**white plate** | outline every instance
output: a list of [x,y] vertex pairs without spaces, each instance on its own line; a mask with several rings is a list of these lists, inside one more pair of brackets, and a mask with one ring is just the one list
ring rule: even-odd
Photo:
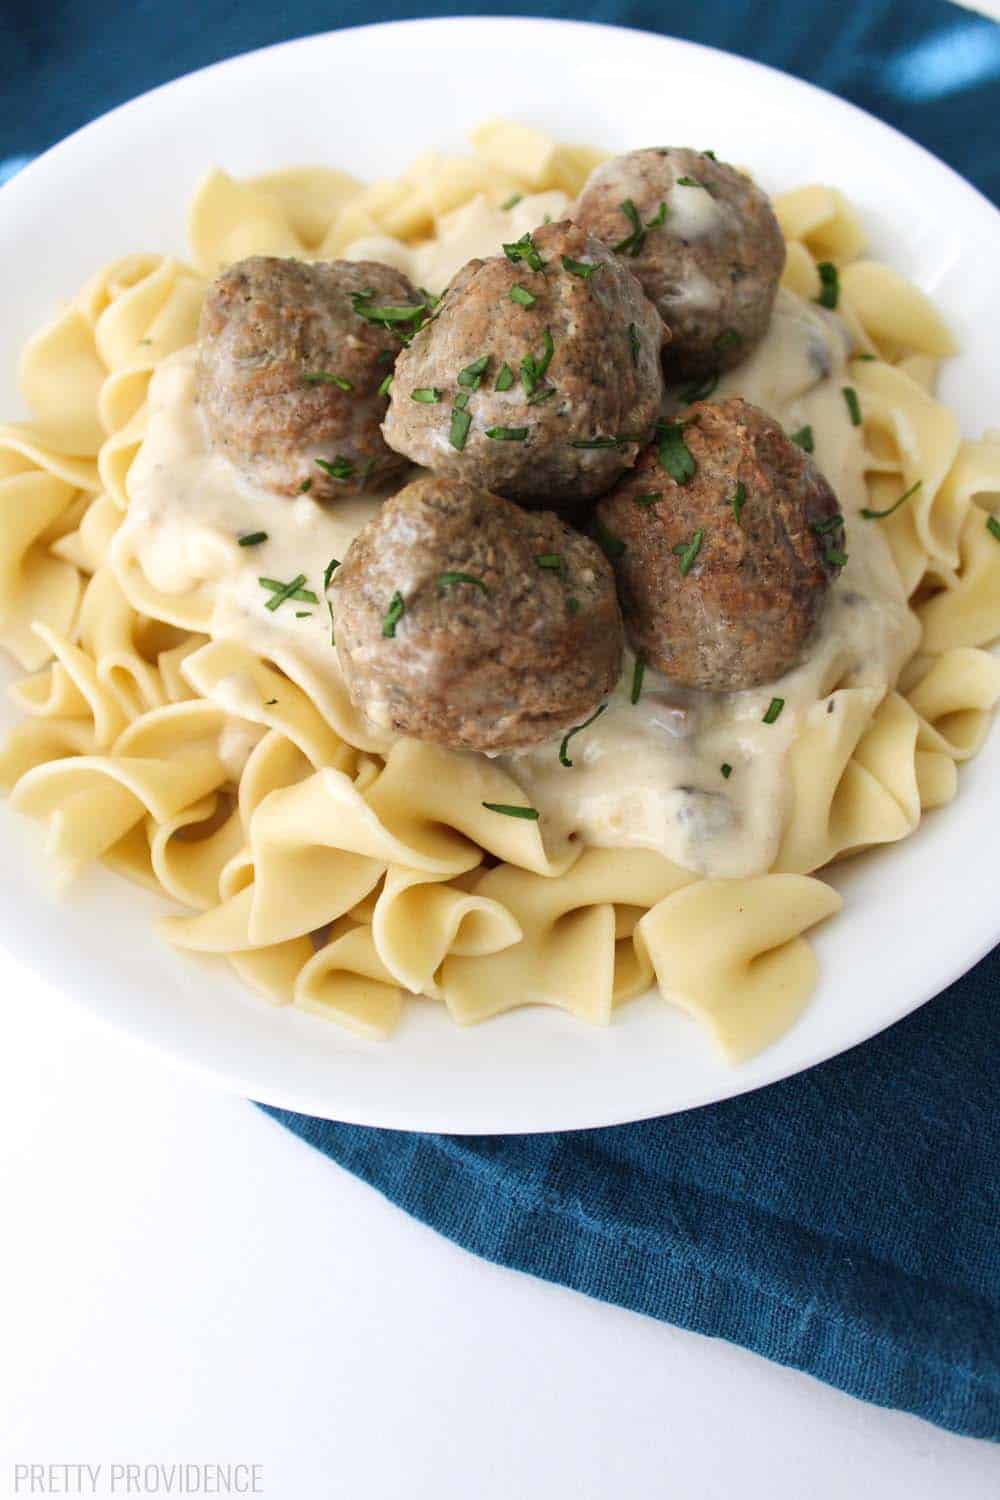
[[[923,150],[842,101],[759,65],[675,40],[623,30],[540,20],[455,19],[391,24],[310,38],[235,59],[165,86],[107,115],[46,154],[0,192],[0,325],[4,329],[0,413],[15,412],[14,360],[21,342],[102,263],[134,249],[184,252],[185,207],[195,179],[212,162],[241,175],[301,162],[328,162],[371,177],[392,174],[428,146],[462,148],[460,131],[497,112],[547,128],[562,138],[622,149],[660,142],[697,145],[749,166],[769,190],[821,179],[841,186],[861,210],[875,252],[912,277],[945,309],[965,351],[944,376],[944,396],[958,408],[967,435],[1000,420],[1000,384],[991,307],[1000,241],[1000,217],[974,190]],[[834,870],[846,907],[817,938],[823,980],[803,1020],[779,1043],[740,1069],[724,1067],[694,1024],[654,998],[629,1005],[601,1032],[554,1011],[525,1008],[468,1031],[454,1028],[437,1006],[413,1001],[393,1042],[368,1045],[315,1018],[255,1001],[224,967],[170,952],[149,931],[155,900],[101,869],[59,902],[46,889],[38,830],[1,811],[5,856],[0,881],[0,943],[112,1025],[234,1090],[299,1111],[375,1125],[461,1132],[506,1132],[597,1126],[708,1103],[798,1072],[872,1035],[940,992],[1000,939],[992,834],[1000,819],[1000,739],[994,734],[978,759],[962,772],[958,801],[928,818],[914,838]]]

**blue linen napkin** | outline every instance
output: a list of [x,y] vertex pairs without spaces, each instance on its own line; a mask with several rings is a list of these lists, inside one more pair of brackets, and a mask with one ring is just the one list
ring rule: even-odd
[[[477,1254],[685,1327],[727,1338],[873,1402],[908,1410],[957,1432],[1000,1440],[1000,1131],[993,1095],[999,1052],[1000,949],[937,1000],[870,1043],[809,1072],[751,1095],[676,1116],[604,1130],[514,1137],[445,1137],[364,1129],[272,1111],[277,1119],[412,1213]],[[572,16],[672,33],[751,56],[816,82],[886,119],[949,162],[1000,203],[1000,27],[938,0],[874,0],[848,8],[839,0],[765,0],[735,8],[729,0],[597,1]],[[0,18],[0,52],[7,64],[0,90],[0,180],[78,125],[145,89],[223,57],[298,35],[383,19],[466,12],[475,5],[398,5],[381,14],[356,1],[288,0],[280,7],[257,0],[206,0],[180,11],[153,0],[60,0],[43,9],[32,0],[6,0]],[[491,14],[569,14],[564,0],[499,0]]]

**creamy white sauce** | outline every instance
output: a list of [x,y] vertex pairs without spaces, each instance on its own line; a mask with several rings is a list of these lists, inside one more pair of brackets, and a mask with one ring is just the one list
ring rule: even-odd
[[[774,684],[736,694],[681,691],[648,669],[640,704],[630,704],[631,656],[604,715],[570,741],[571,770],[559,764],[557,741],[499,758],[554,833],[576,833],[592,845],[648,847],[693,870],[712,876],[742,876],[767,870],[773,861],[786,817],[784,757],[811,707],[841,686],[866,686],[886,693],[917,644],[919,632],[880,528],[857,515],[866,502],[861,435],[851,424],[841,388],[846,382],[846,333],[837,318],[782,291],[768,335],[751,358],[720,381],[718,396],[741,394],[773,414],[789,432],[812,426],[816,460],[834,487],[845,515],[848,562],[834,586],[816,639],[804,664]],[[306,495],[289,501],[250,482],[210,448],[195,400],[194,350],[184,350],[162,364],[151,383],[148,432],[129,475],[130,508],[112,548],[112,562],[128,594],[136,568],[168,600],[202,597],[210,634],[238,641],[293,671],[297,679],[344,690],[323,589],[323,571],[331,557],[342,559],[352,538],[381,502],[375,497],[318,505]],[[269,612],[261,576],[287,582],[302,572],[319,603],[289,602]],[[235,766],[252,746],[252,734],[236,729],[224,749]],[[786,701],[777,723],[765,725],[763,715],[775,695]],[[246,686],[233,682],[233,712],[247,709]],[[266,531],[266,543],[240,548],[239,535]],[[392,737],[373,726],[367,746],[387,745]],[[726,762],[734,768],[727,781],[719,769]]]

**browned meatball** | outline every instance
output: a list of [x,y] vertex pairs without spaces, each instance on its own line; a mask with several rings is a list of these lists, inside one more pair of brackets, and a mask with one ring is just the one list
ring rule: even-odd
[[549,512],[526,512],[503,498],[449,478],[425,476],[404,488],[359,532],[334,576],[332,592],[337,651],[352,699],[376,723],[440,745],[484,751],[503,751],[545,740],[586,719],[610,690],[620,673],[623,635],[612,570],[596,545]]
[[672,339],[663,356],[668,378],[701,376],[739,364],[766,332],[785,259],[785,248],[779,225],[766,195],[738,170],[703,152],[685,148],[647,148],[614,158],[597,167],[583,189],[575,215],[578,224],[622,254],[671,330]]
[[341,261],[306,264],[290,258],[252,257],[230,266],[211,286],[201,314],[197,393],[213,445],[258,482],[284,495],[307,490],[317,499],[345,496],[401,472],[406,466],[384,443],[379,427],[387,401],[379,391],[402,344],[396,333],[365,316],[387,306],[415,308],[414,323],[424,315],[420,298],[405,276],[383,264]]
[[635,459],[659,410],[663,392],[659,353],[665,333],[661,320],[630,271],[601,244],[566,222],[542,227],[497,258],[470,262],[453,281],[436,316],[418,333],[397,363],[390,408],[382,429],[390,446],[419,464],[527,503],[576,505],[604,492]]
[[735,691],[775,680],[799,662],[822,611],[831,583],[843,562],[844,537],[836,495],[818,469],[765,412],[738,397],[718,403],[700,402],[690,408],[683,422],[665,425],[634,471],[597,505],[597,524],[602,543],[613,558],[623,612],[631,642],[652,666],[681,686]]

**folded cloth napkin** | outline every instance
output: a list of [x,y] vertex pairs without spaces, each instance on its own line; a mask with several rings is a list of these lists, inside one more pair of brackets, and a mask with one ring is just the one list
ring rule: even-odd
[[[519,1137],[455,1138],[362,1129],[271,1111],[279,1120],[415,1215],[482,1256],[689,1328],[732,1340],[876,1403],[906,1409],[957,1432],[1000,1439],[1000,1134],[993,1088],[999,1055],[1000,954],[994,954],[932,1004],[865,1046],[779,1085],[705,1109],[613,1129]],[[737,7],[724,0],[597,1],[572,17],[643,27],[723,47],[799,74],[873,111],[925,144],[1000,203],[1000,27],[939,0],[872,0],[847,8],[838,0],[769,0]],[[398,4],[384,16],[355,1],[287,0],[282,5],[205,0],[187,12],[146,0],[100,0],[61,6],[58,25],[31,0],[4,0],[0,40],[7,65],[0,95],[0,179],[79,124],[144,89],[219,58],[296,35],[383,19],[475,10],[464,0],[451,5]],[[567,14],[566,0],[493,0],[491,14]]]

